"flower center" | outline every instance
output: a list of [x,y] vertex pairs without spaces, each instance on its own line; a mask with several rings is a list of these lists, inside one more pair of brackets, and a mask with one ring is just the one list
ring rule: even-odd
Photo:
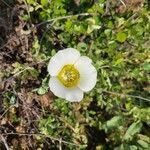
[[57,77],[58,77],[58,78],[62,84],[66,87],[72,87],[76,86],[80,78],[80,76],[79,72],[74,66],[74,65],[69,64],[67,65],[66,65],[62,68]]

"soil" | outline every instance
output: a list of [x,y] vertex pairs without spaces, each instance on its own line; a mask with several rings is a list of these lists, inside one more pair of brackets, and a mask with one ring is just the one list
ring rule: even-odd
[[[33,133],[38,132],[37,125],[37,121],[39,117],[43,115],[41,106],[40,101],[42,101],[42,97],[39,96],[30,92],[32,88],[33,89],[37,87],[41,84],[41,81],[37,79],[31,77],[27,77],[23,82],[17,76],[13,76],[11,73],[14,67],[13,64],[17,62],[20,64],[28,66],[33,66],[33,65],[41,70],[41,75],[45,74],[45,66],[42,64],[38,64],[32,56],[30,50],[32,46],[34,34],[33,31],[32,33],[25,35],[21,32],[27,28],[31,27],[30,23],[25,21],[21,18],[22,14],[26,11],[26,6],[18,1],[8,1],[6,2],[2,0],[0,3],[0,69],[3,74],[0,74],[0,134],[0,139],[4,139],[0,141],[0,149],[4,150],[8,147],[12,149],[17,149],[19,144],[20,149],[37,149],[41,143],[37,143],[36,136],[26,136],[11,134],[12,132],[25,133]],[[10,96],[12,91],[14,92],[12,94],[16,102],[14,105],[9,106],[8,107],[4,97],[8,94]],[[45,98],[44,96],[44,101],[49,100],[49,97]],[[52,142],[48,141],[50,142],[45,142],[50,144]],[[48,144],[44,144],[46,148]]]

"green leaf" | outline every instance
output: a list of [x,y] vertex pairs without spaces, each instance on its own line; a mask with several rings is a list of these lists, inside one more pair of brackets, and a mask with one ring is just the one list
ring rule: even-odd
[[43,87],[40,87],[37,91],[38,94],[41,95],[45,94],[47,91],[47,89]]
[[133,150],[138,150],[137,146],[133,145],[132,145],[128,147],[130,148],[128,149]]
[[13,106],[16,102],[16,98],[13,94],[13,96],[12,97],[11,95],[10,102]]
[[149,148],[150,146],[150,144],[142,140],[138,140],[137,142],[141,147],[145,148]]
[[142,127],[142,123],[139,121],[132,123],[127,130],[124,137],[125,140],[129,140],[133,138],[134,135],[140,132]]
[[41,0],[41,4],[42,6],[46,6],[48,4],[48,0]]
[[118,32],[117,35],[117,39],[116,37],[117,41],[118,41],[122,43],[126,41],[127,35],[123,32]]
[[35,4],[35,0],[27,0],[25,1],[29,4]]
[[111,129],[119,126],[122,124],[122,117],[120,116],[116,116],[106,122],[106,125],[107,129]]
[[35,92],[36,90],[38,94],[41,95],[46,94],[44,93],[48,92],[49,87],[48,84],[48,76],[46,76],[42,81],[42,86],[34,90]]
[[79,42],[81,43],[78,43],[77,48],[79,50],[83,51],[83,52],[87,50],[87,44],[83,42]]
[[137,146],[133,145],[125,144],[121,144],[118,148],[117,150],[138,150]]
[[100,29],[100,26],[98,25],[90,25],[92,26],[88,26],[87,33],[89,34],[95,30]]
[[32,76],[36,78],[39,74],[38,70],[34,69],[36,68],[31,68],[33,69],[28,70],[31,75]]
[[143,65],[143,69],[146,71],[150,71],[150,63],[146,63]]

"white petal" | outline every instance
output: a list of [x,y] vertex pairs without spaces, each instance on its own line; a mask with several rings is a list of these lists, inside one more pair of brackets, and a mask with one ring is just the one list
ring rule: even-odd
[[54,94],[55,95],[57,96],[65,99],[72,102],[78,102],[82,100],[83,98],[83,91],[77,87],[73,88],[67,88],[61,84],[61,82],[56,78],[58,77],[51,77],[49,83],[50,89]]
[[89,57],[83,56],[81,57],[80,58],[75,65],[76,69],[79,71],[80,75],[80,80],[78,84],[78,87],[84,91],[86,92],[91,90],[92,89],[93,89],[96,84],[97,78],[97,73],[96,69],[92,64],[92,63],[91,59],[87,58]]
[[64,65],[70,64],[74,64],[80,57],[80,54],[76,49],[72,48],[66,48],[68,49],[61,50],[54,55],[50,60],[48,66],[48,72],[49,72],[51,76],[56,76],[61,69],[62,69]]
[[73,102],[78,102],[82,100],[83,98],[83,92],[80,88],[76,87],[76,88],[69,89],[67,93],[66,91],[66,100]]
[[66,91],[62,84],[61,84],[57,78],[58,77],[51,77],[49,81],[49,85],[50,89],[53,93],[55,95],[62,98],[65,98],[65,96],[66,92],[65,94]]

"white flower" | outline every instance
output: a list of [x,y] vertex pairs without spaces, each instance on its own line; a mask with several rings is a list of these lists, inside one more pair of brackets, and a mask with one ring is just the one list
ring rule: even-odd
[[50,90],[57,96],[65,99],[72,102],[77,102],[82,100],[83,98],[83,93],[86,92],[90,91],[95,86],[97,78],[97,72],[95,68],[92,64],[92,60],[89,58],[85,56],[80,56],[80,54],[76,49],[72,48],[68,48],[63,50],[62,50],[57,53],[53,56],[49,62],[48,67],[48,71],[51,76],[49,83]]

